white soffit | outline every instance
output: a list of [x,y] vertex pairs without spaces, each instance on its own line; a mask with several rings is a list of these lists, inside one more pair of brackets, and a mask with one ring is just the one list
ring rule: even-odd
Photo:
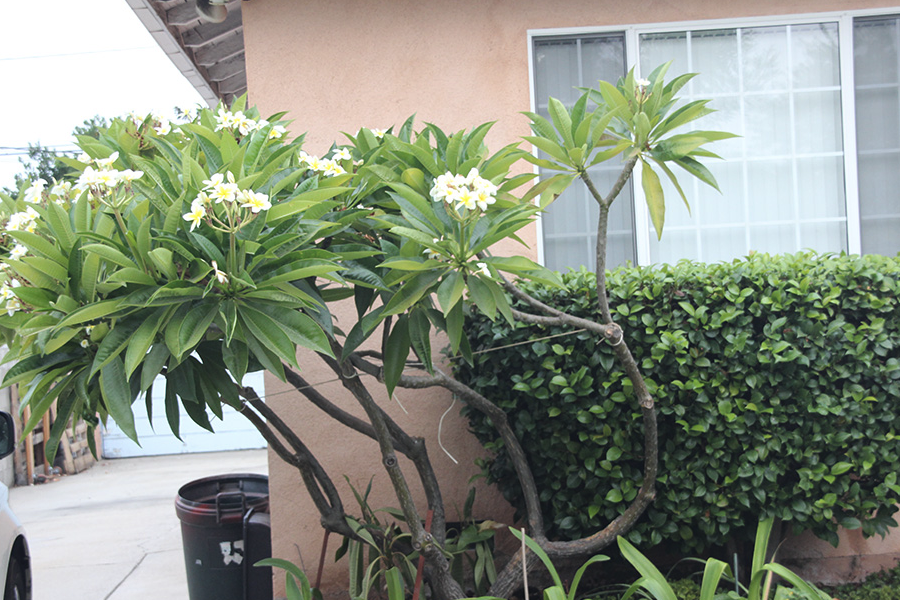
[[196,0],[125,0],[161,48],[210,106],[214,106],[221,100],[230,103],[233,98],[244,94],[247,90],[241,10],[241,0],[230,0],[226,3],[227,17],[222,23],[212,23],[201,20],[196,10]]

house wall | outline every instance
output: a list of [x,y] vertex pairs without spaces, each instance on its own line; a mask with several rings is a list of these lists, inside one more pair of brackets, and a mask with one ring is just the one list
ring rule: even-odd
[[[288,109],[295,134],[308,131],[306,150],[322,155],[343,130],[352,134],[360,127],[398,127],[414,112],[419,123],[432,121],[446,130],[469,128],[485,121],[498,121],[486,142],[494,149],[527,133],[527,121],[519,112],[530,109],[527,30],[811,13],[888,6],[890,2],[871,0],[695,0],[684,2],[641,0],[610,2],[606,0],[537,1],[459,0],[449,3],[424,0],[253,0],[242,4],[250,101],[265,114]],[[353,484],[363,488],[374,475],[373,506],[393,505],[374,443],[330,424],[283,384],[270,377],[266,385],[271,405],[286,416],[338,480],[345,473]],[[455,465],[437,446],[439,418],[451,401],[448,395],[437,391],[418,393],[400,390],[399,403],[380,398],[381,403],[402,424],[430,440],[430,456],[441,474],[448,506],[463,502],[479,448],[453,407],[442,429],[442,442],[460,463]],[[273,456],[270,467],[275,555],[302,562],[309,574],[315,572],[322,536],[316,513],[301,486],[299,477]],[[305,376],[311,383],[332,380],[334,375],[307,359]],[[480,494],[479,512],[502,501],[487,490]],[[524,236],[532,250],[507,249],[535,257],[536,235],[531,230]],[[343,397],[336,383],[318,388],[333,398]],[[340,586],[339,570],[331,569],[324,584]],[[348,329],[354,318],[349,309],[339,323]],[[827,552],[828,545],[809,552]]]

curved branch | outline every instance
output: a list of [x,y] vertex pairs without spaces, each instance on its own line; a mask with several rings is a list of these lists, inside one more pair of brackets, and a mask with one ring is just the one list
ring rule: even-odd
[[[359,378],[359,374],[350,362],[341,363],[332,357],[320,354],[320,356],[339,377],[345,388],[352,393],[368,416],[374,429],[382,458],[382,462],[388,474],[405,520],[412,536],[413,547],[421,553],[432,570],[433,577],[440,582],[435,591],[440,594],[446,593],[447,598],[458,598],[464,596],[462,588],[450,575],[448,563],[443,554],[443,549],[431,533],[425,531],[423,523],[413,500],[411,491],[396,456],[389,423],[394,423],[389,417],[377,404]],[[330,339],[332,347],[336,356],[341,356],[341,346],[336,340]],[[442,502],[437,508],[443,510]],[[433,502],[435,498],[429,498],[429,503]],[[433,471],[428,463],[428,470]],[[436,500],[440,501],[439,495]]]
[[546,541],[538,491],[524,451],[509,423],[506,413],[492,402],[466,385],[449,376],[436,368],[434,376],[401,376],[398,386],[410,389],[419,389],[438,386],[447,389],[459,397],[470,406],[488,417],[503,440],[521,485],[525,500],[528,525],[534,539],[541,543]]
[[[429,507],[433,512],[431,532],[437,542],[442,545],[446,539],[446,514],[438,479],[428,456],[425,441],[422,437],[410,437],[382,410],[389,427],[396,428],[409,444],[408,451],[402,451],[413,463],[418,473],[425,492]],[[352,353],[349,358],[354,367],[366,373],[375,377],[378,381],[383,382],[383,369],[361,358],[357,353]],[[399,451],[400,446],[396,446]]]
[[[299,471],[309,494],[319,513],[323,527],[342,535],[357,536],[346,523],[342,502],[333,483],[316,458],[289,427],[280,418],[276,413],[261,400],[252,387],[239,387],[239,393],[246,400],[240,412],[263,436],[279,457]],[[290,452],[268,424],[269,422],[295,452]]]

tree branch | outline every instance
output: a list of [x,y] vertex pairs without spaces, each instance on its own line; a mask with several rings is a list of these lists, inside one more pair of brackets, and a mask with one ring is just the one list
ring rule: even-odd
[[[294,432],[280,418],[276,413],[261,400],[252,387],[239,387],[239,393],[245,400],[241,414],[250,421],[263,436],[279,457],[298,469],[310,496],[320,514],[321,523],[325,528],[340,534],[356,538],[355,534],[346,522],[342,502],[333,483],[316,458]],[[290,452],[263,419],[269,422],[295,452]]]

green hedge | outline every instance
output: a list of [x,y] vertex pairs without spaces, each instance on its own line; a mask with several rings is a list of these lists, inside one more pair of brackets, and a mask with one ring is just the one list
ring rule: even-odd
[[[754,255],[745,260],[710,265],[685,262],[670,266],[618,269],[609,275],[609,290],[614,313],[657,401],[660,426],[660,464],[657,498],[628,538],[646,547],[669,539],[694,552],[742,535],[746,522],[751,533],[760,518],[773,515],[836,544],[837,525],[882,535],[892,525],[900,490],[897,479],[900,436],[894,421],[900,407],[900,259],[878,256],[827,256],[804,253],[784,256]],[[538,341],[567,330],[516,326],[471,314],[466,328],[476,359],[473,368],[460,362],[456,375],[506,410],[533,466],[550,535],[570,539],[595,531],[620,514],[636,494],[641,479],[642,433],[630,386],[605,342],[584,332]],[[467,413],[472,430],[496,457],[483,466],[513,505],[522,506],[519,487],[496,433],[480,415]],[[567,291],[529,287],[535,297],[579,315],[594,317],[594,276],[583,271],[566,274]]]

